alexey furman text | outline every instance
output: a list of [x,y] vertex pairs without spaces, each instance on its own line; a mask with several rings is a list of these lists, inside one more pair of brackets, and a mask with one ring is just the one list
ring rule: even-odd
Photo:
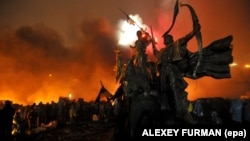
[[220,129],[144,129],[142,132],[142,136],[222,136],[222,130]]

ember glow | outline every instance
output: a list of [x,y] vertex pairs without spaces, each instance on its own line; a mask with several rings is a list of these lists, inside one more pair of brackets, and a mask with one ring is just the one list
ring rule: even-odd
[[[169,27],[172,21],[173,7],[176,0],[161,0],[157,1],[147,0],[137,0],[133,1],[125,0],[111,0],[108,5],[107,2],[102,0],[89,1],[67,0],[27,0],[23,1],[1,0],[0,6],[0,100],[8,99],[18,103],[27,104],[37,103],[41,101],[45,103],[53,101],[57,101],[60,96],[67,97],[70,92],[73,98],[84,98],[87,102],[95,99],[101,86],[99,81],[102,81],[105,87],[113,94],[118,86],[115,82],[115,73],[113,69],[115,65],[115,54],[114,50],[117,46],[121,47],[126,46],[133,45],[136,38],[136,32],[138,28],[134,26],[135,29],[128,31],[127,26],[131,26],[126,21],[126,17],[118,10],[120,8],[127,12],[136,22],[150,33],[149,25],[153,27],[154,35],[158,40],[157,49],[163,48],[162,35]],[[237,97],[241,95],[249,95],[248,81],[241,79],[249,77],[249,70],[243,66],[250,63],[249,43],[250,31],[245,29],[250,29],[249,10],[250,0],[244,0],[239,1],[231,0],[224,1],[212,0],[203,0],[201,3],[193,0],[183,0],[179,2],[191,4],[195,9],[198,15],[201,26],[201,30],[203,38],[203,45],[206,46],[213,41],[226,36],[230,34],[234,36],[233,45],[233,50],[234,60],[238,65],[231,68],[232,78],[228,79],[218,80],[206,77],[198,80],[192,80],[186,79],[189,84],[187,90],[189,99],[193,99],[201,97]],[[175,39],[182,37],[191,31],[192,25],[190,14],[186,8],[180,8],[180,12],[177,18],[176,23],[171,32]],[[197,44],[194,38],[188,46],[191,51],[197,51]],[[151,55],[152,49],[150,46],[147,51],[150,60],[155,59]],[[131,54],[129,52],[125,57],[129,58]],[[124,47],[122,51],[129,49]]]

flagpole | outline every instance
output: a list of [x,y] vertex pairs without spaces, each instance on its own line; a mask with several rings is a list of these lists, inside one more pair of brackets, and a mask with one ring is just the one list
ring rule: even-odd
[[127,17],[127,21],[131,24],[135,25],[141,30],[145,32],[144,29],[139,26],[127,13],[120,8],[118,9]]

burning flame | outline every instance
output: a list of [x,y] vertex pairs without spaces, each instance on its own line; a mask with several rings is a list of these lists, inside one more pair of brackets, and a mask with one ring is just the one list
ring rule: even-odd
[[137,14],[135,15],[130,15],[130,17],[137,23],[134,25],[130,24],[127,20],[120,20],[119,25],[118,23],[118,28],[120,29],[118,33],[118,44],[122,46],[128,46],[135,43],[133,42],[136,40],[137,40],[136,32],[142,28],[144,30],[146,30],[148,26],[144,24],[143,25],[142,18]]

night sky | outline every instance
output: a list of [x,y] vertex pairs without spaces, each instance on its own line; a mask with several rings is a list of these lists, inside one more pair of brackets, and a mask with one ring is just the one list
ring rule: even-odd
[[[172,22],[173,8],[176,0],[91,0],[0,0],[0,7],[0,100],[9,99],[22,104],[30,104],[34,102],[44,102],[57,101],[59,96],[66,97],[71,93],[73,98],[83,98],[87,101],[94,100],[101,86],[99,81],[102,81],[105,87],[113,94],[119,84],[115,84],[115,74],[114,70],[115,62],[115,55],[114,50],[118,43],[119,22],[127,19],[119,10],[120,7],[130,15],[134,15],[138,14],[142,19],[144,24],[151,25],[154,29],[154,34],[159,40],[158,48],[161,48],[162,42],[161,35],[168,29]],[[244,95],[250,96],[250,69],[243,68],[245,64],[250,64],[249,40],[250,34],[250,0],[204,0],[200,1],[196,0],[179,0],[180,2],[192,5],[196,11],[200,21],[204,47],[213,41],[229,35],[233,35],[233,51],[234,61],[239,65],[231,68],[232,79],[221,79],[217,80],[209,77],[205,77],[197,80],[186,79],[189,84],[187,90],[189,99],[193,100],[200,97],[221,97],[232,98]],[[179,14],[171,34],[173,34],[175,39],[182,37],[192,30],[192,22],[190,14],[187,8],[180,8]],[[188,44],[188,48],[192,51],[197,51],[197,44],[195,38]],[[130,49],[122,47],[124,49],[128,58]]]

